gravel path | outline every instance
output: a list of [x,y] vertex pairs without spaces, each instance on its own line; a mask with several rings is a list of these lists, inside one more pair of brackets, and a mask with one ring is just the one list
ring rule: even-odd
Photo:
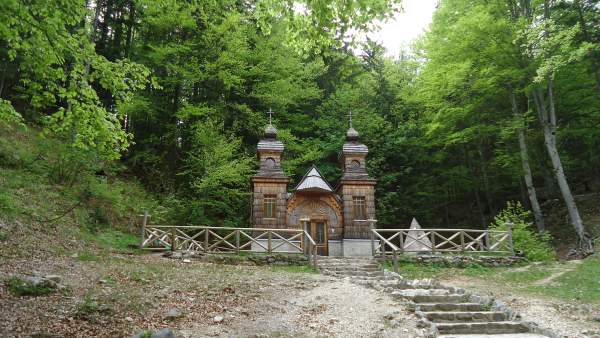
[[378,291],[354,284],[349,281],[321,276],[315,276],[311,288],[295,293],[273,295],[273,299],[254,307],[262,309],[257,315],[243,320],[234,320],[210,327],[198,327],[178,331],[185,337],[217,336],[222,337],[384,337],[421,337],[424,332],[415,327],[416,317],[388,296]]

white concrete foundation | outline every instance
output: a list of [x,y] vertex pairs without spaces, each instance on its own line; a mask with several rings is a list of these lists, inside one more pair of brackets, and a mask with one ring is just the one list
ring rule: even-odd
[[343,256],[343,242],[340,240],[329,240],[328,243],[328,255],[331,256],[338,257]]
[[[370,239],[343,239],[343,257],[372,257],[372,248]],[[375,248],[379,244],[377,240],[375,243]]]
[[[280,239],[272,239],[271,242],[272,248],[272,252],[281,253],[302,253],[300,250],[289,243],[284,241]],[[251,250],[255,252],[267,252],[268,244],[268,239],[260,239],[255,241],[260,243],[260,245],[254,242],[251,245]],[[301,247],[300,241],[288,241],[299,247]],[[264,248],[260,246],[261,244]]]

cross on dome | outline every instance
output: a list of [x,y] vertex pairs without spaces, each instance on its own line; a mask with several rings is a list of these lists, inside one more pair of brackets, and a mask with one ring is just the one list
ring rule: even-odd
[[349,111],[349,115],[348,113],[349,119],[349,127],[352,128],[352,111]]
[[267,113],[269,116],[269,125],[272,125],[272,116],[274,113],[270,107],[269,110]]

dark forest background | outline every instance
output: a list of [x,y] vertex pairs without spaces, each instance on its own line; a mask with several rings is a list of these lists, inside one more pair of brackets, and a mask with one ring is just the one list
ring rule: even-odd
[[[397,58],[388,58],[383,47],[372,41],[356,41],[349,32],[370,30],[375,19],[384,19],[400,9],[396,1],[318,1],[304,2],[305,16],[292,2],[224,0],[220,1],[80,0],[41,1],[9,0],[0,3],[0,119],[8,124],[25,123],[65,142],[69,147],[62,164],[74,171],[135,178],[159,198],[167,220],[180,224],[248,225],[250,178],[256,168],[255,148],[267,122],[267,112],[271,107],[280,138],[286,145],[284,168],[295,182],[315,163],[331,183],[341,175],[337,160],[348,125],[347,113],[351,111],[362,142],[369,146],[368,170],[377,180],[377,213],[380,226],[405,227],[414,216],[426,227],[487,227],[508,200],[520,201],[528,208],[532,208],[532,187],[542,208],[566,197],[553,156],[559,156],[572,195],[585,195],[600,191],[600,18],[599,1],[441,0],[428,33]],[[572,217],[552,223],[582,237]],[[552,155],[553,136],[557,153]]]

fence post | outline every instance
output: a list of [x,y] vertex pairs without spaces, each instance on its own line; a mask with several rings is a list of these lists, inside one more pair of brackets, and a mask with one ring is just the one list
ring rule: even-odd
[[177,242],[176,233],[177,229],[175,228],[171,228],[171,251],[176,251],[177,249]]
[[396,273],[398,273],[398,263],[397,250],[393,249],[392,249],[393,253],[393,271]]
[[141,239],[140,248],[142,248],[145,240],[145,232],[147,224],[148,219],[150,215],[149,214],[147,210],[145,210],[143,216],[141,232]]
[[513,235],[512,231],[514,225],[515,224],[511,222],[507,222],[508,233],[509,249],[514,257],[515,253],[513,239]]
[[236,250],[236,251],[239,256],[240,250],[240,231],[241,230],[237,229],[235,234]]
[[309,233],[308,229],[308,225],[309,219],[305,218],[303,218],[299,221],[303,223],[302,224],[304,232],[302,237],[304,241],[304,245],[305,245],[303,248],[304,254],[308,256],[309,262],[312,251],[310,245],[310,241],[308,241],[307,236]]
[[372,255],[374,258],[375,254],[375,241],[374,228],[372,220],[369,220],[370,237],[371,243],[371,247]]
[[267,231],[268,235],[268,253],[271,254],[272,252],[272,231],[270,230]]
[[460,233],[461,250],[462,253],[466,252],[465,251],[464,233],[464,230],[461,230]]
[[431,230],[430,234],[431,240],[430,238],[431,242],[431,251],[434,252],[436,251],[435,238],[435,231]]
[[490,242],[489,229],[486,229],[485,232],[485,247],[484,247],[486,251],[490,251],[490,246],[491,248]]
[[318,269],[317,256],[317,252],[318,248],[315,244],[313,247],[314,252],[313,250],[313,264],[315,269]]
[[205,231],[204,246],[204,252],[207,253],[208,253],[209,247],[209,230],[210,229],[206,228],[203,230]]
[[399,235],[399,242],[400,246],[399,248],[402,253],[404,253],[404,231],[400,230]]

